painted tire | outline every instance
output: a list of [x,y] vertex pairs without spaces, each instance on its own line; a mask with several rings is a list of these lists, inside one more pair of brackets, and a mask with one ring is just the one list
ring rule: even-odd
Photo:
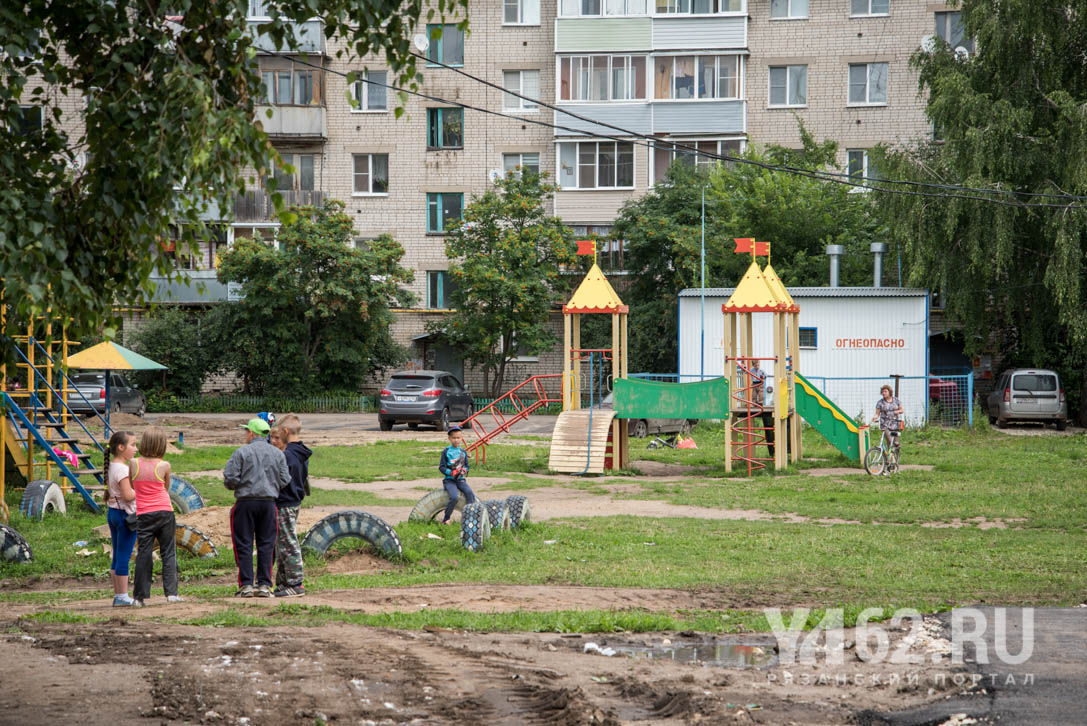
[[469,551],[478,552],[489,537],[491,532],[491,526],[487,508],[479,501],[466,505],[462,513],[461,528],[461,540],[464,547]]
[[524,526],[531,522],[529,502],[526,497],[518,495],[514,495],[507,498],[506,502],[512,528],[519,528]]
[[20,514],[29,519],[42,519],[45,513],[50,512],[62,514],[66,514],[66,505],[61,488],[55,483],[49,480],[38,480],[29,483],[26,487],[20,505]]
[[11,562],[23,563],[32,561],[32,551],[25,539],[15,530],[8,525],[0,524],[0,559]]
[[[409,516],[409,521],[433,521],[436,516],[443,513],[449,501],[448,493],[443,488],[431,492],[422,497],[413,508]],[[459,496],[454,511],[464,511],[464,496]]]
[[196,557],[206,559],[211,559],[216,557],[218,553],[217,549],[210,539],[198,529],[190,525],[178,524],[175,531],[176,547],[184,550]]
[[176,514],[186,514],[205,507],[205,503],[201,495],[190,482],[180,477],[172,475],[168,491],[170,499]]
[[383,520],[366,512],[350,510],[334,513],[317,522],[306,534],[301,544],[303,549],[308,548],[323,556],[333,543],[344,537],[353,537],[362,539],[387,558],[398,558],[402,556],[402,547],[394,529]]
[[487,509],[492,529],[497,531],[500,530],[509,530],[511,527],[511,520],[508,507],[506,500],[497,499],[499,500],[488,500],[482,503]]

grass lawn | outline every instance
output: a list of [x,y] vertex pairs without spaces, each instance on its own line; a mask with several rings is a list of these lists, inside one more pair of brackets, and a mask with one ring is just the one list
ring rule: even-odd
[[[697,467],[667,482],[640,478],[641,490],[611,496],[651,499],[710,508],[740,508],[861,522],[861,525],[614,516],[546,521],[517,532],[497,534],[478,555],[464,551],[449,530],[433,524],[403,523],[396,527],[405,550],[402,564],[390,572],[366,575],[332,574],[320,558],[307,558],[307,587],[312,591],[438,583],[558,584],[718,590],[724,601],[746,607],[804,605],[845,608],[852,613],[868,606],[915,607],[923,611],[970,603],[1077,605],[1087,594],[1087,512],[1081,489],[1087,478],[1087,440],[1081,436],[1009,436],[981,428],[976,431],[929,429],[906,433],[903,461],[934,467],[878,479],[859,474],[816,477],[793,472],[740,480],[722,471],[720,431],[704,424],[695,430],[698,451],[646,450],[646,441],[632,442],[633,469],[648,459]],[[729,611],[664,614],[622,611],[480,614],[449,611],[371,615],[293,605],[207,616],[208,625],[225,618],[256,625],[310,622],[346,622],[403,627],[433,625],[489,630],[626,630],[764,628],[760,613]],[[89,529],[103,521],[69,498],[69,515],[31,523],[17,515],[20,492],[8,492],[13,526],[29,539],[36,560],[24,566],[0,561],[0,576],[15,585],[48,574],[80,579],[85,591],[0,592],[0,600],[54,604],[106,595],[106,556],[77,557],[75,541],[92,540]],[[322,447],[311,458],[311,475],[360,482],[393,479],[436,478],[437,445],[407,440],[352,447]],[[558,484],[524,474],[546,473],[547,447],[508,444],[489,447],[487,465],[473,467],[473,476],[509,476],[513,490]],[[211,561],[179,555],[184,594],[218,599],[233,590],[220,582],[235,571],[231,554],[227,550]],[[177,473],[220,469],[234,447],[209,447],[170,457]],[[374,504],[410,507],[413,501],[383,499],[372,493],[322,490],[307,503],[362,508]],[[849,463],[809,429],[804,438],[807,468],[845,466]],[[231,504],[231,496],[212,476],[192,479],[211,504]],[[979,517],[1005,520],[1006,528],[926,526]],[[591,497],[604,494],[609,477],[565,483]]]

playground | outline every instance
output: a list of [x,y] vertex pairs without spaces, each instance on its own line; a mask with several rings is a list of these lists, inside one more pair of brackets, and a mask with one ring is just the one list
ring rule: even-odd
[[[1082,482],[1087,476],[1082,433],[1028,437],[990,430],[983,420],[972,428],[907,430],[900,469],[890,477],[865,472],[866,430],[802,376],[795,341],[795,306],[773,271],[754,262],[724,309],[726,377],[687,385],[637,380],[626,373],[626,308],[602,275],[590,272],[567,306],[560,391],[527,382],[508,397],[513,413],[484,409],[468,422],[471,485],[486,507],[465,508],[460,528],[433,522],[442,431],[380,432],[374,415],[302,416],[303,438],[315,451],[298,533],[321,548],[306,550],[306,596],[289,600],[237,600],[222,466],[239,442],[241,415],[114,417],[113,426],[135,429],[156,423],[168,432],[179,525],[188,528],[190,554],[179,553],[182,603],[166,603],[155,589],[144,610],[114,610],[108,590],[108,538],[102,538],[96,443],[107,420],[73,421],[54,415],[51,395],[68,398],[62,386],[6,399],[4,501],[10,513],[0,574],[4,676],[0,712],[20,724],[50,723],[78,714],[86,724],[116,724],[151,717],[167,723],[287,724],[468,722],[580,724],[761,723],[983,723],[999,709],[1020,709],[1040,692],[1004,686],[999,696],[966,677],[972,666],[949,661],[949,610],[976,605],[1076,607],[1085,601],[1087,578]],[[795,667],[784,661],[766,608],[808,609],[799,619],[808,630],[838,607],[845,658]],[[691,448],[650,448],[650,440],[629,438],[625,418],[695,418]],[[580,315],[610,315],[612,344],[590,350],[580,345]],[[891,648],[917,656],[903,665],[862,656],[863,640],[877,630]],[[55,350],[35,348],[30,335],[23,354],[47,382]],[[759,391],[754,361],[776,364],[775,390]],[[752,315],[773,315],[773,341],[753,340]],[[1054,609],[1053,635],[1077,637],[1061,618],[1079,611]],[[889,620],[900,607],[920,612],[913,629]],[[559,416],[537,415],[551,401],[563,404]],[[867,607],[880,612],[866,627],[857,618]],[[1087,671],[1060,671],[1065,686]],[[607,390],[615,393],[612,409],[600,405]]]

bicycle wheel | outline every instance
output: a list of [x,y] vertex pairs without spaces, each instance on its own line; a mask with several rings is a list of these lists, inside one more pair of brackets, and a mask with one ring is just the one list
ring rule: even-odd
[[888,473],[897,473],[899,469],[899,454],[894,448],[888,450],[886,454],[886,465]]
[[880,448],[873,448],[866,453],[864,461],[864,467],[867,473],[874,476],[880,475],[884,472],[886,465],[886,461],[884,451]]

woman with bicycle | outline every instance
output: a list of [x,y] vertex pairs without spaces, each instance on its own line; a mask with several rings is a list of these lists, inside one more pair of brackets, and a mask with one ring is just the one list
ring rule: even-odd
[[902,429],[900,418],[904,413],[900,400],[894,396],[890,386],[885,384],[880,388],[881,398],[876,405],[876,414],[872,420],[873,424],[878,420],[880,430],[889,437],[892,448],[897,457],[899,446],[899,436]]

